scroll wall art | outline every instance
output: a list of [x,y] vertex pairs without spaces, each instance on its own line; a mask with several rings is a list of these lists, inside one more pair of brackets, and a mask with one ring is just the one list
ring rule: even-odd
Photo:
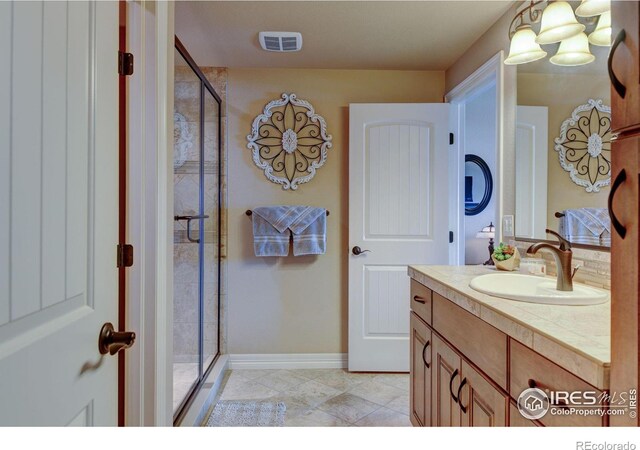
[[603,104],[602,100],[589,99],[587,103],[576,107],[571,116],[562,123],[560,136],[554,139],[555,149],[559,155],[559,160],[563,169],[568,172],[572,181],[578,185],[584,187],[587,192],[592,193],[599,192],[601,187],[609,185],[611,177],[611,107]]
[[282,186],[286,190],[296,190],[300,184],[309,182],[316,175],[316,170],[324,165],[327,157],[327,149],[332,147],[332,136],[327,134],[325,118],[315,113],[313,106],[308,102],[297,98],[295,93],[283,93],[281,99],[273,100],[266,105],[263,112],[254,119],[251,134],[247,136],[248,142],[247,147],[251,149],[254,163],[263,170],[267,179]]

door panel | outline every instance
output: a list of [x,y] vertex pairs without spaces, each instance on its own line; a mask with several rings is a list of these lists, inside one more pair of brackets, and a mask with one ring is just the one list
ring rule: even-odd
[[411,421],[414,426],[431,426],[431,367],[432,333],[430,329],[420,320],[416,314],[411,313],[411,374],[410,399]]
[[460,382],[461,360],[460,356],[450,347],[435,335],[433,335],[432,384],[432,398],[431,402],[432,412],[431,416],[432,422],[432,426],[440,427],[449,426],[461,426],[461,413],[458,405],[452,397],[451,392],[452,385],[456,389]]
[[350,109],[350,217],[349,221],[350,247],[357,246],[370,251],[359,255],[350,254],[349,273],[349,369],[353,371],[409,371],[409,280],[406,274],[407,264],[446,264],[448,260],[448,215],[447,188],[448,104],[351,104]]
[[467,363],[463,360],[462,365],[462,379],[467,381],[461,392],[460,399],[461,405],[467,410],[462,412],[462,422],[463,426],[485,427],[506,426],[507,422],[508,396],[502,393]]
[[118,2],[93,3],[89,2],[17,2],[2,4],[0,16],[11,24],[12,35],[0,47],[0,57],[9,63],[0,68],[0,97],[11,118],[0,123],[0,135],[10,137],[0,148],[2,167],[0,240],[8,251],[2,252],[0,294],[0,404],[13,406],[0,409],[0,425],[63,425],[81,423],[88,425],[115,425],[117,420],[117,358],[100,356],[96,342],[103,322],[117,323],[117,275],[115,262],[118,210],[118,133],[117,82]]

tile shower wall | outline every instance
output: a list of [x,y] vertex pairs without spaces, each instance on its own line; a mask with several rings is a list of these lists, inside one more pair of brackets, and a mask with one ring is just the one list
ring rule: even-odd
[[[218,194],[217,107],[207,92],[205,99],[204,136],[205,144],[204,167],[205,176],[204,191],[205,214],[211,216],[205,222],[204,257],[204,358],[206,367],[216,352],[219,321],[217,307],[218,281],[216,265],[218,260],[217,229]],[[186,124],[186,134],[192,144],[180,155],[179,142],[181,133],[177,126],[175,136],[175,161],[183,164],[174,164],[174,215],[198,215],[199,197],[199,138],[200,90],[198,81],[188,67],[175,67],[175,111],[181,114]],[[187,240],[186,222],[182,221],[174,224],[174,363],[198,362],[198,275],[198,245]],[[223,100],[221,111],[224,131],[225,125],[226,69],[216,69],[204,68],[203,71]],[[226,148],[224,134],[222,140],[222,158],[223,184],[221,218],[223,232],[220,237],[222,257],[226,248],[226,191],[225,174]],[[224,354],[226,345],[225,308],[226,299],[225,276],[225,259],[222,264],[220,308],[221,337],[220,350]],[[196,220],[192,224],[192,236],[197,236],[198,224]]]
[[[574,277],[574,281],[589,285],[610,290],[611,286],[611,254],[607,251],[601,251],[576,248],[572,248],[572,262],[573,266],[579,265],[580,267]],[[554,276],[557,274],[556,265],[552,254],[548,252],[539,252],[536,257],[544,258],[547,268],[547,273]],[[516,245],[519,251],[522,256],[526,255],[526,250],[531,244],[531,242],[516,241]]]

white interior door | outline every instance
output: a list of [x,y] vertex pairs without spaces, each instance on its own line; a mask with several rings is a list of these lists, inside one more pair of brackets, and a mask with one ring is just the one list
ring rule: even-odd
[[117,421],[117,358],[109,356],[102,358],[98,350],[98,334],[104,322],[117,323],[117,275],[115,263],[118,213],[118,99],[117,82],[118,2],[0,2],[0,118],[0,425],[115,425]]
[[[449,104],[351,104],[350,108],[349,213],[349,232],[351,252],[349,258],[349,371],[409,371],[409,279],[407,275],[407,264],[447,264],[449,255],[448,244],[448,193],[447,177]],[[357,255],[352,251],[355,246],[368,251]]]
[[546,239],[547,217],[547,187],[548,145],[548,108],[544,106],[517,106],[516,133],[516,177],[518,184],[516,191],[516,200],[515,229],[516,235],[521,237]]

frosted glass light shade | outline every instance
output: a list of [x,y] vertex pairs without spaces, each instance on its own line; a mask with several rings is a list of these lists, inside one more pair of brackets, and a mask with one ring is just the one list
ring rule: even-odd
[[535,42],[536,36],[530,25],[524,25],[517,28],[516,32],[511,40],[509,54],[504,63],[508,65],[513,65],[522,64],[538,60],[546,56],[547,52],[541,49],[540,45]]
[[582,24],[578,23],[571,6],[567,1],[557,1],[549,4],[544,10],[541,21],[541,29],[535,41],[539,44],[549,44],[562,41],[566,39],[574,36],[584,31],[586,27]]
[[561,42],[557,53],[550,58],[550,62],[556,65],[563,66],[575,66],[587,64],[595,60],[595,56],[591,54],[589,47],[589,42],[585,33],[581,33],[576,36],[566,39]]
[[576,16],[581,17],[590,17],[602,14],[606,12],[610,12],[611,7],[610,0],[582,0],[581,5],[577,7],[575,12]]
[[611,44],[612,29],[611,24],[611,12],[607,11],[599,17],[596,29],[589,35],[589,42],[594,45],[603,46],[610,46]]

